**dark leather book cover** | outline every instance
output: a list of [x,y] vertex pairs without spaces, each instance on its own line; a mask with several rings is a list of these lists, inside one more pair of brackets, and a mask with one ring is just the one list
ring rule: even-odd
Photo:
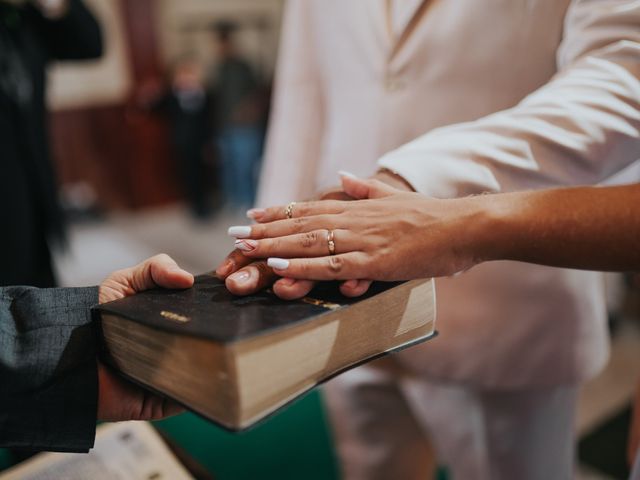
[[236,341],[309,320],[318,316],[366,299],[399,284],[382,282],[374,283],[367,294],[354,299],[343,296],[339,291],[337,282],[322,282],[304,299],[293,301],[281,300],[268,290],[244,297],[233,296],[226,288],[222,281],[211,275],[206,274],[198,276],[193,287],[185,290],[153,289],[125,298],[94,307],[97,312],[114,314],[162,330],[205,338],[224,343]]

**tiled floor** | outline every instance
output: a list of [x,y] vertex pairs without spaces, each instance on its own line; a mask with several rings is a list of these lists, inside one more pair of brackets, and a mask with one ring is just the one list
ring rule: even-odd
[[[247,220],[239,213],[222,212],[207,222],[202,223],[192,220],[181,206],[173,206],[160,209],[134,213],[112,215],[105,222],[80,224],[72,227],[69,253],[56,256],[56,265],[60,281],[64,285],[74,286],[98,284],[109,272],[132,265],[154,254],[162,252],[169,254],[184,268],[194,273],[200,273],[212,270],[232,247],[233,241],[225,234],[229,225],[247,224]],[[611,360],[603,373],[584,387],[580,402],[577,427],[580,434],[587,433],[603,419],[629,402],[635,383],[640,376],[640,331],[632,325],[624,325],[612,344]],[[579,477],[584,480],[606,480],[603,476],[584,470]]]
[[233,247],[233,240],[226,235],[227,227],[234,224],[245,224],[249,221],[242,215],[238,213],[223,212],[205,222],[194,221],[180,205],[138,213],[116,214],[109,217],[107,221],[98,223],[85,223],[72,226],[70,233],[70,248],[67,254],[56,256],[56,268],[61,285],[86,285],[97,284],[109,273],[117,269],[133,265],[146,258],[158,253],[167,253],[175,259],[180,266],[193,273],[202,273],[212,270],[217,264]]

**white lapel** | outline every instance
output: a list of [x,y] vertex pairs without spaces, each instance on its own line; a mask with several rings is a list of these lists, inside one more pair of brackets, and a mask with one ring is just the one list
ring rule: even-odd
[[391,0],[391,27],[395,38],[399,38],[403,31],[408,27],[409,23],[415,14],[423,0]]
[[406,42],[415,30],[424,15],[431,0],[384,0],[383,5],[387,34],[391,44],[389,60],[393,58]]

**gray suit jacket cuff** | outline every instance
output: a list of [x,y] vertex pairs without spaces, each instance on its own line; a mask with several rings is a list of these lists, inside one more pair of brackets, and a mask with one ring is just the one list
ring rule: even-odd
[[0,446],[5,446],[42,450],[82,452],[92,448],[95,435],[98,389],[96,360],[97,352],[97,330],[91,319],[90,307],[98,302],[98,291],[97,287],[40,289],[29,287],[0,287]]

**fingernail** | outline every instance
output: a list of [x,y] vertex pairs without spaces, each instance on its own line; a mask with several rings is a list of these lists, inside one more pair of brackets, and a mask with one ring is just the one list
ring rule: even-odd
[[245,271],[246,270],[242,270],[240,271],[235,273],[228,278],[232,280],[236,283],[240,284],[244,283],[248,280],[250,276],[249,272]]
[[250,236],[251,234],[251,227],[249,226],[233,226],[228,228],[228,235],[233,237],[240,238],[246,238]]
[[259,220],[266,212],[266,210],[265,209],[253,208],[254,209],[249,209],[246,213],[247,218],[255,220]]
[[288,287],[292,285],[296,282],[296,280],[292,278],[286,278],[286,277],[281,279],[277,282],[281,285]]
[[357,176],[347,171],[343,170],[339,170],[338,172],[339,176],[343,177],[354,178],[358,178]]
[[231,260],[227,260],[223,262],[223,264],[216,269],[216,274],[219,276],[224,277],[229,274],[233,266],[233,262]]
[[235,248],[236,248],[242,251],[247,252],[253,251],[257,246],[257,242],[254,240],[236,240],[235,243]]
[[279,258],[269,258],[267,261],[267,265],[272,268],[279,270],[283,270],[289,267],[289,261],[285,259]]
[[343,286],[349,288],[356,288],[359,282],[358,280],[347,280],[349,281],[344,282]]

